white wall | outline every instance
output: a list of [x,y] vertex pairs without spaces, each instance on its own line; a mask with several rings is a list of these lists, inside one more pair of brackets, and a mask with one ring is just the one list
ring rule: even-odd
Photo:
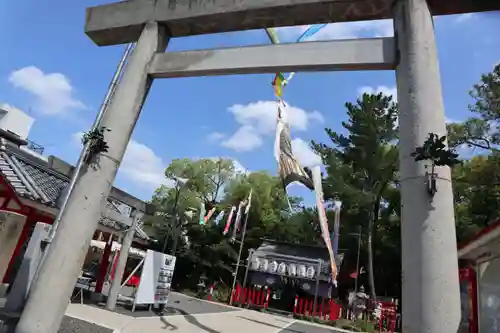
[[20,136],[21,138],[26,139],[28,136],[32,126],[34,122],[34,118],[31,117],[19,109],[18,109],[7,104],[0,104],[0,128],[6,130],[10,131]]

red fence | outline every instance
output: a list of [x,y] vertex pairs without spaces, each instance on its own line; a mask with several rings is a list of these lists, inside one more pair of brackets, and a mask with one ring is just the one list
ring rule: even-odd
[[[336,320],[340,318],[342,309],[341,305],[332,300],[326,300],[318,299],[315,309],[314,307],[314,300],[311,298],[299,298],[297,295],[293,307],[293,313],[299,315],[303,315],[311,317],[317,317],[326,320]],[[272,292],[270,288],[243,288],[237,286],[232,295],[232,300],[233,304],[238,304],[244,306],[255,306],[267,309],[269,304],[270,297]]]
[[395,304],[391,302],[379,302],[380,306],[380,314],[378,326],[380,329],[384,328],[388,330],[392,333],[395,332],[396,327],[397,315],[397,310]]
[[317,317],[324,320],[337,320],[341,317],[342,305],[338,304],[333,300],[329,299],[328,300],[318,299],[317,302],[316,307],[314,307],[314,298],[300,298],[297,296],[295,300],[294,309],[294,314],[303,315],[313,317]]
[[239,286],[237,286],[232,295],[232,300],[233,304],[250,305],[262,307],[267,309],[268,307],[270,297],[271,293],[271,288],[242,288]]

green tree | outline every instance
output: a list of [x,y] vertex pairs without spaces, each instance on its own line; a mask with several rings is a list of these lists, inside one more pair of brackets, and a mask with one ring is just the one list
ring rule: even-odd
[[325,130],[331,141],[332,146],[312,142],[312,147],[319,153],[327,167],[327,176],[324,182],[326,199],[338,199],[348,203],[358,221],[367,221],[368,273],[372,296],[375,300],[375,290],[373,256],[373,238],[374,226],[379,219],[380,212],[384,199],[384,194],[388,187],[394,182],[398,164],[398,151],[395,145],[397,140],[397,123],[398,109],[391,96],[365,94],[354,104],[346,102],[348,121],[341,124],[347,132],[347,135],[327,129]]
[[[184,158],[173,160],[165,171],[165,177],[172,182],[171,186],[162,185],[155,192],[151,201],[157,208],[157,214],[146,223],[148,230],[163,242],[172,241],[172,248],[175,252],[179,238],[185,231],[184,224],[193,223],[198,220],[199,209],[202,203],[216,203],[222,196],[224,188],[235,174],[234,163],[229,159],[203,159],[193,160]],[[164,248],[166,244],[160,244]]]
[[492,151],[499,151],[498,146],[500,143],[500,64],[497,64],[490,73],[482,75],[479,82],[473,86],[470,92],[470,96],[474,99],[474,103],[469,106],[469,110],[477,115],[477,117],[472,117],[462,123],[453,123],[448,125],[448,138],[450,147],[456,147],[464,144],[470,147],[474,147]]
[[470,148],[477,148],[492,151],[498,151],[494,144],[499,142],[494,136],[489,135],[491,132],[491,125],[487,120],[476,118],[470,118],[461,123],[451,123],[447,124],[448,140],[448,145],[452,148],[458,148],[462,146],[466,146]]
[[461,242],[469,238],[483,228],[499,218],[500,196],[500,153],[493,153],[488,156],[477,156],[457,167],[453,169],[457,232],[458,241]]
[[468,107],[471,111],[479,114],[480,118],[487,122],[491,122],[493,132],[491,136],[494,144],[500,144],[500,67],[500,63],[493,68],[493,70],[489,73],[482,75],[479,83],[475,84],[470,92],[470,94],[476,102]]

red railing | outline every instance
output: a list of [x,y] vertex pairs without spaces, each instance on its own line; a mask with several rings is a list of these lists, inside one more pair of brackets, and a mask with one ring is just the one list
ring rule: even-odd
[[[311,317],[317,317],[326,320],[338,320],[341,316],[342,306],[331,300],[318,299],[315,309],[313,298],[299,298],[297,295],[293,307],[293,313],[296,315],[301,315]],[[237,286],[232,295],[232,303],[237,305],[246,306],[260,307],[267,309],[269,305],[269,302],[272,290],[269,288],[243,288]]]
[[321,299],[317,300],[316,308],[314,305],[314,299],[305,297],[301,298],[297,296],[295,300],[293,312],[297,315],[302,315],[310,317],[317,317],[324,320],[338,320],[341,316],[342,309],[342,305],[338,304],[333,300],[330,299],[326,300]]
[[237,304],[251,306],[249,305],[261,307],[268,309],[268,306],[271,293],[271,288],[242,288],[239,286],[237,286],[232,295],[232,300],[233,304]]
[[396,328],[397,314],[397,310],[395,304],[391,302],[378,302],[381,306],[380,311],[379,323],[378,324],[379,328],[382,329],[384,328],[388,330],[392,333],[394,333]]

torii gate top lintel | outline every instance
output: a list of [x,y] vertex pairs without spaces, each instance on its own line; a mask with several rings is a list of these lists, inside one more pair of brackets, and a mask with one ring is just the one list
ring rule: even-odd
[[[273,27],[339,22],[370,20],[391,18],[391,8],[394,0],[231,0],[128,0],[126,1],[87,8],[85,32],[97,45],[104,46],[135,42],[138,38],[146,21],[155,21],[166,24],[170,28],[171,37],[175,37]],[[500,2],[475,0],[427,0],[433,15],[455,14],[495,10],[500,10]]]

